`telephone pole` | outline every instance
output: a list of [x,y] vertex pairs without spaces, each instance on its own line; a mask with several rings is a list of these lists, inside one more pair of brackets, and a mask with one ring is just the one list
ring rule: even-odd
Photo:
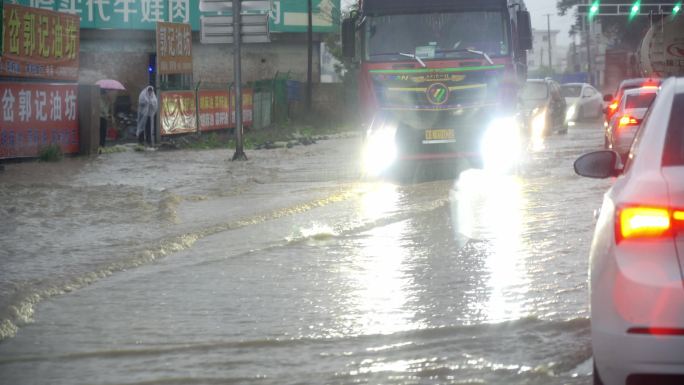
[[551,35],[550,24],[550,18],[551,14],[545,14],[547,17],[547,30],[548,50],[548,56],[549,70],[553,72],[552,53]]
[[313,45],[313,28],[312,15],[313,13],[312,0],[307,0],[307,16],[308,20],[307,37],[307,76],[306,99],[306,106],[307,112],[311,112],[312,102],[312,87]]

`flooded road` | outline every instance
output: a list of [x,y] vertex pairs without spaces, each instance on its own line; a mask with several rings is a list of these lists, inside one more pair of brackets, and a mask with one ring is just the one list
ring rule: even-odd
[[0,384],[445,384],[590,384],[591,362],[587,292],[587,258],[593,227],[593,214],[610,182],[575,177],[571,164],[579,154],[602,146],[602,130],[596,125],[580,125],[533,147],[517,176],[493,175],[469,169],[459,179],[403,185],[359,179],[359,138],[326,141],[310,147],[250,152],[248,163],[230,163],[231,150],[108,153],[94,160],[70,159],[57,164],[10,164],[0,176],[0,245]]

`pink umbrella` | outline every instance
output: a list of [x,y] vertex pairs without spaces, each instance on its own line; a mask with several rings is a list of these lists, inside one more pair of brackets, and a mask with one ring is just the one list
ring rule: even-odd
[[125,87],[119,82],[115,80],[111,79],[103,79],[96,82],[96,83],[101,89],[118,90],[125,90]]

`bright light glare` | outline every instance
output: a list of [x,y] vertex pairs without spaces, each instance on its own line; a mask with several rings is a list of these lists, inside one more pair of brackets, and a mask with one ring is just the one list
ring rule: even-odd
[[537,114],[533,117],[532,124],[532,130],[531,134],[533,139],[542,139],[546,130],[546,110],[543,110]]
[[517,120],[512,117],[496,119],[490,124],[485,133],[481,145],[481,151],[484,162],[485,169],[492,171],[508,171],[517,164],[520,160],[521,153],[520,149],[521,145],[520,128]]
[[620,224],[621,234],[623,238],[643,237],[652,236],[659,236],[669,229],[670,225],[670,219],[668,210],[659,208],[632,207],[623,209],[620,213]]
[[576,110],[576,105],[573,105],[569,107],[566,112],[566,121],[571,121],[574,119]]
[[373,176],[377,176],[388,169],[394,162],[397,157],[397,149],[395,140],[396,126],[392,125],[386,125],[380,129],[371,131],[370,130],[367,136],[363,159],[364,171],[367,175]]
[[684,211],[675,211],[673,215],[673,218],[678,221],[684,221]]

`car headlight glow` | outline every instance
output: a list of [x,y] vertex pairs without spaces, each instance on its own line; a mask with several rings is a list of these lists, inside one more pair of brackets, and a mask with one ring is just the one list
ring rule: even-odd
[[533,115],[531,127],[531,133],[532,138],[538,139],[544,136],[546,129],[546,110],[542,110],[535,115]]
[[573,105],[569,107],[566,112],[566,118],[565,116],[566,121],[570,122],[575,120],[576,106],[577,105]]
[[520,126],[518,120],[513,117],[506,117],[493,120],[488,127],[483,137],[481,145],[481,151],[485,169],[497,171],[505,171],[509,170],[519,162],[521,153],[521,147]]
[[385,123],[381,128],[373,130],[368,130],[363,155],[363,167],[366,174],[372,176],[377,176],[388,169],[395,161],[397,157],[397,148],[395,138],[397,127],[395,124]]

